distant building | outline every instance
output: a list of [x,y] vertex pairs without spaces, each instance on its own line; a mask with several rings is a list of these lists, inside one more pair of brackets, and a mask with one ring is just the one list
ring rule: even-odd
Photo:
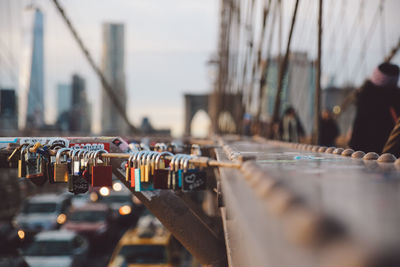
[[72,77],[72,88],[71,105],[69,124],[70,122],[69,129],[72,133],[73,132],[89,133],[91,129],[90,108],[87,99],[86,89],[85,84],[85,80],[80,76],[75,73]]
[[[287,73],[284,78],[283,87],[281,98],[281,115],[288,106],[293,106],[297,112],[303,125],[307,135],[311,134],[313,124],[314,98],[314,71],[313,62],[307,57],[307,53],[303,52],[294,52],[290,54],[289,59]],[[263,115],[270,118],[273,114],[274,104],[276,94],[278,86],[278,76],[280,67],[279,58],[270,59],[267,80],[265,99],[263,99]]]
[[[125,50],[124,39],[124,24],[106,23],[103,26],[103,42],[102,65],[103,73],[113,89],[124,110],[126,109],[126,100],[127,96],[125,86],[125,61],[124,59],[125,55],[124,48]],[[101,120],[102,133],[108,135],[122,135],[127,133],[127,129],[128,127],[121,116],[120,116],[107,93],[103,90],[101,90],[102,95]]]
[[17,100],[15,90],[9,89],[0,89],[0,130],[3,134],[6,131],[16,131],[18,128],[18,115]]
[[70,84],[58,84],[57,87],[57,114],[58,118],[62,113],[70,111],[70,110],[72,106],[72,89]]
[[166,136],[170,136],[171,134],[171,130],[169,129],[155,129],[152,125],[148,117],[143,117],[140,128],[141,133],[145,135],[153,135]]
[[33,33],[33,43],[31,64],[30,77],[27,106],[26,122],[25,127],[31,129],[37,129],[41,127],[44,123],[44,61],[43,38],[43,13],[38,9],[35,10]]

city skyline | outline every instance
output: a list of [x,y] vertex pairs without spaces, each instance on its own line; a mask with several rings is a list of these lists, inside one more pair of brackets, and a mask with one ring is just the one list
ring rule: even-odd
[[[133,124],[139,125],[142,117],[148,116],[156,127],[171,127],[175,135],[182,133],[183,111],[183,93],[206,93],[212,90],[210,70],[205,63],[216,53],[219,9],[218,1],[187,1],[183,2],[176,0],[161,2],[155,0],[126,2],[118,0],[113,2],[88,0],[84,1],[71,0],[66,2],[61,2],[98,65],[100,65],[101,45],[101,25],[106,21],[123,22],[126,26],[126,78],[128,117]],[[93,105],[93,128],[95,133],[100,133],[101,108],[100,82],[88,65],[51,2],[37,1],[33,4],[40,6],[45,15],[45,67],[46,71],[45,84],[45,121],[52,124],[56,119],[55,87],[57,83],[67,81],[70,75],[77,73],[85,74],[88,91],[88,99]],[[300,3],[298,21],[294,32],[293,51],[311,51],[308,56],[313,60],[315,56],[316,36],[306,30],[316,23],[316,10],[309,0]],[[336,43],[340,49],[343,45],[343,38],[349,34],[353,18],[347,14],[342,22],[343,27],[332,34],[324,36],[323,72],[329,74],[330,69],[338,66],[341,71],[339,75],[351,75],[353,67],[347,64],[340,68],[340,55],[337,50],[332,50],[330,43]],[[359,56],[360,45],[358,40],[367,31],[375,10],[375,2],[366,0],[364,22],[349,48],[349,57],[346,62],[356,62]],[[385,1],[386,31],[386,53],[393,46],[397,37],[395,10],[398,10],[400,1]],[[382,51],[378,33],[380,25],[369,45],[368,61],[362,68],[356,69],[363,75],[369,75],[382,58]],[[339,0],[337,4],[326,2],[324,10],[325,16],[324,31],[332,33],[331,28],[338,20],[340,5]],[[283,44],[286,39],[292,5],[288,1],[284,0]],[[358,1],[349,1],[346,9],[358,11]],[[2,45],[7,46],[7,28],[2,27]],[[26,8],[27,2],[18,0],[8,5]],[[24,93],[24,86],[15,86],[18,96]],[[26,9],[20,11],[21,21],[26,21]],[[98,7],[97,13],[88,13],[94,4]],[[26,73],[21,72],[18,76],[19,81],[26,79]],[[16,28],[20,23],[15,15],[13,20],[19,22],[10,26]],[[278,45],[274,44],[272,54],[276,55]],[[25,36],[29,27],[25,26],[21,30]],[[393,62],[399,64],[400,57],[396,56]],[[259,11],[253,20],[258,20],[261,15]],[[20,55],[15,52],[17,63]],[[259,10],[261,1],[256,1]],[[7,83],[7,79],[2,78],[3,84]],[[27,103],[20,103],[22,107],[26,107]],[[20,54],[24,54],[24,49],[20,49]],[[4,78],[6,69],[0,76]],[[323,80],[329,80],[325,74]],[[160,97],[154,98],[155,93]],[[8,49],[14,48],[10,45]]]

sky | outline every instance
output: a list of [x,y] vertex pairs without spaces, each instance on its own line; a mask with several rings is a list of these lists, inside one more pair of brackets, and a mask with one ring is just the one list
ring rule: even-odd
[[[106,22],[119,22],[125,24],[126,89],[128,93],[127,104],[128,119],[136,125],[140,124],[142,117],[147,116],[156,128],[171,128],[174,135],[180,135],[183,131],[184,93],[202,93],[211,91],[210,70],[206,63],[215,52],[217,40],[218,10],[218,1],[210,0],[170,0],[166,1],[154,0],[115,0],[111,1],[97,0],[65,0],[60,2],[99,66],[101,62],[102,40],[102,24]],[[77,73],[85,77],[88,94],[88,98],[93,107],[93,131],[98,134],[100,119],[100,84],[50,0],[38,0],[32,2],[41,8],[45,17],[44,41],[45,57],[45,120],[49,123],[56,121],[56,87],[58,83],[70,83],[72,74]],[[29,20],[26,10],[22,19]],[[32,1],[22,1],[22,5],[30,3]],[[29,27],[23,29],[27,35]]]
[[[203,93],[212,91],[212,68],[205,63],[216,54],[218,40],[219,16],[219,0],[59,0],[98,65],[101,63],[102,40],[102,24],[106,22],[119,22],[125,24],[126,87],[127,93],[128,118],[136,125],[140,124],[142,117],[147,116],[155,127],[170,128],[175,136],[182,134],[184,115],[184,93]],[[0,86],[18,87],[21,95],[26,75],[21,59],[28,52],[29,46],[30,20],[29,11],[23,10],[27,5],[32,4],[40,7],[44,13],[45,25],[45,118],[47,123],[53,123],[56,119],[56,88],[58,83],[70,83],[72,74],[80,74],[86,81],[88,96],[93,108],[92,114],[93,120],[92,130],[98,134],[100,119],[100,83],[79,49],[63,21],[50,0],[0,0]],[[400,9],[400,0],[385,0],[384,20],[378,20],[376,24],[373,18],[380,1],[374,0],[324,0],[323,80],[326,85],[333,76],[339,86],[349,81],[357,85],[368,75],[400,37],[400,19],[397,14]],[[292,50],[307,51],[310,59],[315,59],[316,51],[316,34],[317,9],[316,0],[301,0],[299,8],[297,22],[293,35]],[[283,0],[283,35],[282,44],[286,42],[290,21],[295,0]],[[207,115],[198,114],[197,132],[206,131]],[[253,17],[253,21],[260,21],[263,0],[256,0],[257,11]],[[360,3],[364,3],[364,11],[362,16],[357,16]],[[373,36],[365,42],[363,37],[373,28]],[[274,42],[273,55],[278,53],[278,42]],[[367,47],[367,55],[360,53],[365,43]],[[357,31],[352,31],[353,21],[357,21]],[[393,62],[400,65],[400,56],[396,56]],[[241,1],[242,8],[246,7],[247,1]],[[17,80],[19,76],[19,86],[15,86]],[[385,32],[381,32],[383,22]],[[255,33],[260,31],[257,25]],[[279,50],[284,51],[284,46]],[[344,7],[345,13],[341,12]]]

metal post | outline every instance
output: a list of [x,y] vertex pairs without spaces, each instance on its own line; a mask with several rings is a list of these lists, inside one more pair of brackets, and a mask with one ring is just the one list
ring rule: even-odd
[[320,123],[321,106],[320,102],[321,88],[321,83],[320,79],[321,75],[321,58],[322,50],[321,52],[322,46],[322,20],[323,0],[319,0],[319,6],[318,29],[318,50],[316,66],[316,82],[314,103],[315,107],[314,114],[314,121],[313,142],[315,145],[319,145]]

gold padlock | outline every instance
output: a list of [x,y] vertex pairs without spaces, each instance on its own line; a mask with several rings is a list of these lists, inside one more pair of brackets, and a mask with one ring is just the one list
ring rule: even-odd
[[141,182],[145,182],[146,181],[145,178],[146,175],[145,174],[146,171],[145,162],[146,157],[149,153],[149,151],[140,151],[138,156],[137,158],[139,163],[140,173],[140,180]]
[[150,180],[150,174],[151,168],[150,161],[152,157],[155,153],[157,153],[158,152],[151,151],[150,153],[149,151],[145,158],[144,165],[145,163],[145,170],[144,177],[145,175],[144,180],[145,182],[149,182]]
[[66,148],[62,148],[58,150],[56,156],[56,161],[54,165],[54,182],[60,182],[58,183],[64,182],[64,183],[68,182],[69,177],[68,166],[68,162],[66,161],[62,162],[60,157],[63,151],[69,151],[72,149]]
[[26,146],[24,146],[21,148],[21,152],[20,159],[18,161],[18,178],[22,178],[26,176],[26,168],[25,155],[24,155],[26,150]]

